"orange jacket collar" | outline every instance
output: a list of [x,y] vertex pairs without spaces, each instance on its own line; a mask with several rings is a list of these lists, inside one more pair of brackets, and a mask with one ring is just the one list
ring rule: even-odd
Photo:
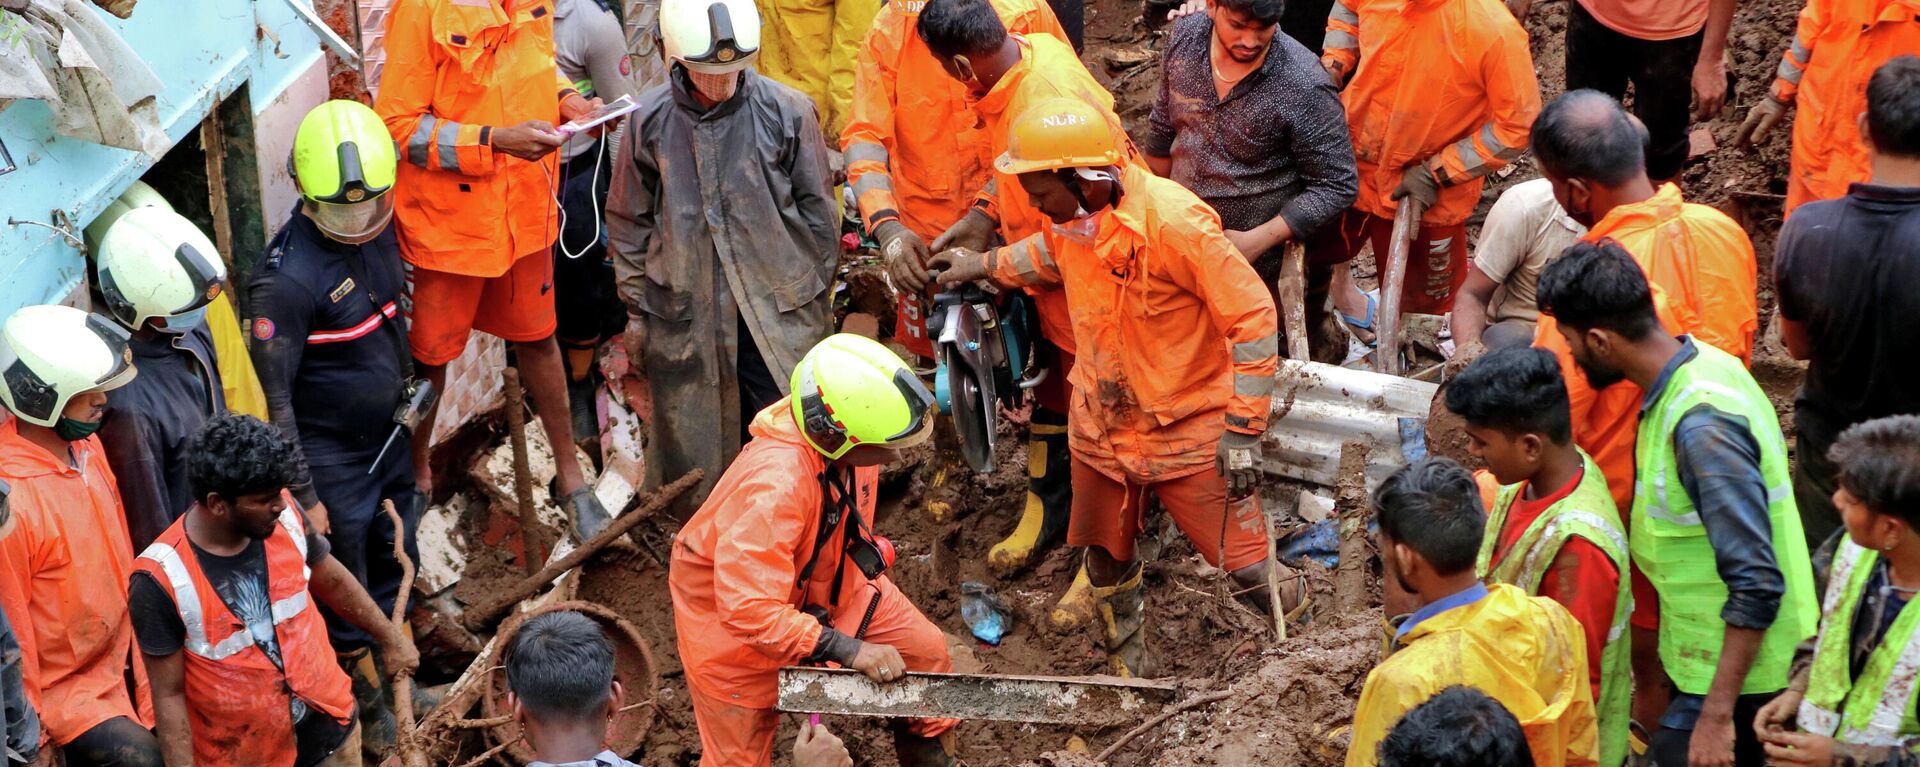
[[[1019,48],[1020,60],[999,79],[986,95],[979,98],[974,105],[977,110],[993,114],[998,114],[1004,111],[1019,89],[1019,83],[1033,70],[1033,58],[1032,47],[1025,37],[1020,35],[1010,35]],[[1018,116],[1006,115],[1010,118]]]
[[[20,434],[18,430],[19,420],[10,414],[0,424],[0,474],[16,478],[25,478],[61,474],[70,474],[80,471],[71,463],[49,453]],[[88,437],[69,448],[77,454],[85,451],[88,445],[97,443],[97,437]]]
[[1617,206],[1591,228],[1586,239],[1596,242],[1638,219],[1649,218],[1659,221],[1680,216],[1685,201],[1677,185],[1667,182],[1657,189],[1654,195],[1640,202]]

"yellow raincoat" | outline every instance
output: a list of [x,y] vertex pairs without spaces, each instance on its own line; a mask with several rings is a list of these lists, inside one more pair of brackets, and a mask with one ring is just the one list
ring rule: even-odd
[[1505,583],[1488,586],[1485,598],[1426,618],[1396,642],[1394,652],[1370,673],[1357,706],[1346,767],[1375,767],[1380,742],[1403,715],[1445,688],[1456,685],[1475,687],[1503,704],[1518,719],[1526,733],[1536,767],[1583,767],[1597,764],[1598,729],[1588,672],[1584,636],[1574,616],[1550,599],[1528,596],[1523,590]]
[[[850,115],[858,55],[877,12],[882,6],[881,0],[755,0],[762,19],[761,51],[754,65],[760,73],[797,90],[814,101],[824,136],[840,137]],[[917,0],[913,6],[924,6],[924,0]]]

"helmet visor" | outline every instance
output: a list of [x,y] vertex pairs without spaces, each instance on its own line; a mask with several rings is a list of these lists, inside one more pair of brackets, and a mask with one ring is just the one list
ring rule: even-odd
[[393,204],[391,195],[383,194],[373,198],[355,203],[329,203],[308,199],[303,202],[304,210],[320,230],[331,238],[347,244],[360,244],[375,238],[387,227],[393,212]]
[[912,419],[904,430],[886,440],[884,444],[897,448],[906,448],[920,444],[930,437],[932,432],[932,420],[929,416],[934,411],[936,404],[934,396],[910,369],[903,368],[895,372],[893,382],[912,413]]

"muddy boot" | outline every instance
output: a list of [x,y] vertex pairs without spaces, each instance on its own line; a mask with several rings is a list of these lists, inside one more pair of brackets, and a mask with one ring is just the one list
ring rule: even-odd
[[1070,459],[1066,444],[1067,437],[1065,424],[1040,424],[1036,412],[1036,421],[1030,425],[1029,450],[1029,483],[1025,507],[1017,527],[1009,537],[992,547],[988,557],[990,567],[999,575],[1006,576],[1029,564],[1041,553],[1064,537],[1070,515],[1071,498]]
[[336,655],[337,661],[350,677],[352,692],[359,712],[362,752],[370,762],[377,763],[393,753],[397,742],[397,723],[389,705],[386,687],[377,667],[372,647],[363,647]]
[[948,736],[926,737],[914,734],[909,728],[909,722],[899,721],[890,725],[898,761],[901,767],[952,767],[956,763],[948,751]]
[[590,486],[584,486],[565,496],[561,505],[571,520],[575,535],[576,543],[584,543],[593,538],[611,523],[611,516],[598,500]]
[[1093,587],[1092,592],[1099,601],[1099,613],[1104,622],[1105,643],[1115,675],[1123,677],[1149,678],[1155,675],[1155,668],[1146,646],[1144,604],[1143,568],[1137,562],[1130,575],[1116,585],[1108,587]]
[[1049,616],[1049,621],[1056,629],[1071,630],[1090,624],[1099,617],[1098,602],[1083,563],[1077,571],[1076,575],[1069,588],[1057,603]]

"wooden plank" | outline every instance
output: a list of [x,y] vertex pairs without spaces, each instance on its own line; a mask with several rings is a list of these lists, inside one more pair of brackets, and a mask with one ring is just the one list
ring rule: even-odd
[[1287,340],[1287,357],[1294,360],[1309,361],[1309,345],[1305,314],[1304,269],[1304,245],[1296,240],[1287,243],[1283,252],[1282,270],[1278,283],[1278,289],[1284,334]]
[[788,667],[779,671],[779,711],[884,717],[949,718],[972,720],[1112,726],[1134,722],[1175,701],[1179,691],[1172,683],[1105,677],[1062,677],[913,673],[896,682],[880,685],[853,670]]

